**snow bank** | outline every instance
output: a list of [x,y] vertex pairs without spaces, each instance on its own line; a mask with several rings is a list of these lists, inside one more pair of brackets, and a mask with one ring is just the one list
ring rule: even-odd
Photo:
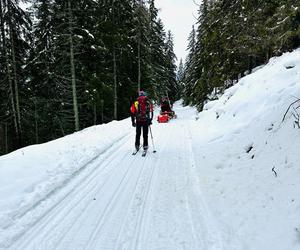
[[108,124],[96,126],[92,127],[54,141],[39,145],[30,146],[19,150],[4,156],[0,157],[0,233],[13,224],[17,218],[24,214],[55,190],[66,183],[72,176],[80,171],[119,140],[127,136],[131,131],[130,123],[127,119],[119,122],[114,121]]
[[274,249],[300,249],[300,163],[300,130],[294,127],[295,119],[290,112],[282,124],[283,116],[289,105],[298,98],[300,98],[300,49],[277,58],[272,58],[266,66],[243,78],[234,86],[228,89],[220,99],[206,105],[203,112],[199,113],[199,119],[192,124],[193,135],[195,144],[193,148],[196,153],[199,176],[210,206],[224,231],[224,238],[228,237],[228,241],[235,241],[235,249],[255,250]]

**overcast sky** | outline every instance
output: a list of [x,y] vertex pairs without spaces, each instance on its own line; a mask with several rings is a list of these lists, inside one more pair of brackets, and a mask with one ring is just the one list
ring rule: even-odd
[[160,10],[159,15],[163,21],[165,26],[165,30],[171,30],[174,36],[174,50],[178,59],[178,64],[181,57],[184,60],[187,54],[186,48],[187,46],[187,39],[190,32],[192,28],[192,25],[196,23],[196,19],[198,15],[197,13],[199,8],[194,2],[199,4],[202,0],[156,0],[156,7]]

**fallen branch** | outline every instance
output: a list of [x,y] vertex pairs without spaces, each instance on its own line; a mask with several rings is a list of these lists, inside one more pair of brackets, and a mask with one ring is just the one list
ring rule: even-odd
[[275,177],[277,177],[277,172],[275,170],[275,165],[272,169],[273,173],[274,171]]
[[289,111],[292,106],[296,103],[300,101],[300,99],[297,99],[297,100],[290,104],[284,115],[283,119],[282,120],[283,123],[285,119],[287,114],[288,114]]
[[300,127],[300,115],[296,112],[297,113],[293,113],[293,117],[295,118],[294,125],[295,123],[294,128],[296,124],[298,127],[299,129]]

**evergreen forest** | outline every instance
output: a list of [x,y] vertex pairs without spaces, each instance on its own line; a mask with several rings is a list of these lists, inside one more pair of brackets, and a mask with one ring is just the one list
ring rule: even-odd
[[182,95],[185,105],[196,105],[201,112],[206,102],[217,98],[227,88],[233,85],[242,77],[253,72],[256,67],[268,62],[271,57],[280,55],[285,52],[292,51],[300,46],[300,1],[296,0],[209,0],[203,0],[199,8],[199,13],[197,22],[197,26],[193,27],[188,38],[188,55],[185,62],[184,69],[180,70],[180,81],[184,83],[184,90]]
[[0,155],[22,147],[55,139],[90,126],[128,117],[130,105],[140,89],[145,90],[153,100],[159,100],[162,95],[169,95],[176,99],[180,98],[176,78],[176,59],[173,47],[173,34],[169,31],[165,31],[164,26],[158,15],[158,11],[153,0],[146,1],[138,0],[36,0],[32,1],[0,0]]
[[128,117],[130,104],[136,97],[139,90],[145,90],[154,101],[159,102],[161,97],[167,95],[174,101],[182,98],[185,105],[195,105],[200,112],[208,100],[216,99],[227,88],[233,85],[242,77],[253,72],[257,66],[267,63],[270,58],[300,47],[300,2],[296,0],[201,0],[197,18],[188,38],[187,58],[179,61],[177,70],[177,60],[174,50],[174,41],[173,34],[165,29],[154,0],[0,0],[0,154],[4,154],[25,146],[49,141],[88,127]]

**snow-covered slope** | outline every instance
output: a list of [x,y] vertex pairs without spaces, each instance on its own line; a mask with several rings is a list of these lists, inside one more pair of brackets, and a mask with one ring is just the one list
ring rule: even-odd
[[[3,243],[4,245],[11,242],[5,236],[12,236],[15,232],[20,233],[27,229],[22,224],[19,229],[18,221],[35,207],[38,206],[54,193],[57,192],[85,168],[96,159],[100,157],[106,157],[105,153],[122,140],[132,132],[128,124],[128,120],[119,122],[115,121],[101,126],[96,126],[86,129],[74,134],[43,144],[30,146],[16,151],[7,155],[0,157],[0,249]],[[31,219],[25,223],[31,223],[35,218]]]
[[219,99],[206,105],[204,111],[198,114],[195,109],[177,104],[175,108],[178,118],[167,124],[153,124],[153,130],[157,154],[149,153],[146,158],[131,155],[134,133],[129,119],[93,127],[55,141],[22,149],[0,158],[0,249],[155,249],[256,250],[300,250],[300,130],[294,127],[295,119],[290,111],[283,123],[282,118],[289,105],[300,96],[300,50],[272,59],[267,65],[242,79]]
[[[192,125],[194,137],[194,149],[196,153],[197,170],[201,179],[201,187],[214,213],[224,227],[224,234],[234,239],[238,237],[239,249],[273,249],[283,250],[300,249],[300,138],[300,130],[294,127],[294,118],[290,112],[282,124],[282,120],[289,105],[300,97],[300,49],[292,53],[287,53],[278,58],[272,58],[266,66],[256,72],[241,79],[238,84],[231,88],[218,100],[207,104],[203,113],[199,114],[198,121]],[[278,176],[272,171],[273,167]]]

